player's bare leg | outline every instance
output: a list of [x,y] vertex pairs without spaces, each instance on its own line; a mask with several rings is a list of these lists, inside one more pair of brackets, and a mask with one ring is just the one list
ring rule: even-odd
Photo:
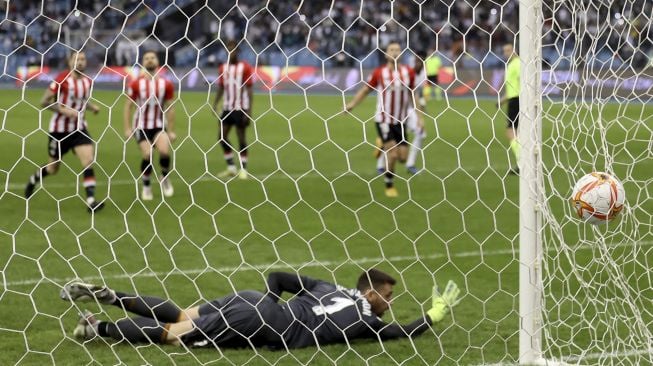
[[153,196],[151,184],[151,176],[153,168],[152,165],[152,147],[151,143],[147,139],[139,142],[139,147],[141,154],[142,159],[140,168],[141,172],[143,186],[142,188],[141,199],[145,201],[149,201],[153,199]]
[[408,173],[413,175],[418,173],[420,171],[416,166],[417,157],[421,152],[422,144],[423,140],[426,136],[424,128],[418,128],[416,118],[417,120],[416,111],[411,111],[410,116],[411,120],[408,127],[412,132],[413,137],[411,141],[407,160],[406,161],[406,166]]
[[228,136],[232,126],[222,123],[219,136],[219,141],[224,153],[224,158],[227,165],[227,169],[222,172],[218,174],[218,178],[227,178],[232,177],[237,175],[237,169],[234,162],[233,150],[228,140]]
[[397,154],[397,159],[400,163],[405,164],[408,156],[409,150],[408,146],[404,144],[401,144],[396,146]]
[[39,169],[32,175],[30,177],[26,186],[24,195],[27,200],[33,195],[34,191],[43,178],[49,175],[54,175],[58,172],[60,164],[60,160],[52,157],[49,157],[47,165],[46,165]]
[[396,162],[400,159],[399,150],[400,146],[393,140],[385,143],[384,148],[385,153],[387,162],[387,168],[384,179],[385,185],[385,193],[387,197],[393,198],[398,196],[398,192],[394,186],[394,175]]
[[241,168],[238,175],[239,179],[248,179],[247,167],[248,159],[248,155],[246,137],[246,126],[236,126],[236,132],[239,143],[239,156],[240,160]]
[[74,147],[75,154],[79,159],[84,169],[83,172],[83,184],[87,198],[86,201],[90,212],[98,211],[103,208],[103,203],[96,201],[95,196],[96,180],[92,166],[94,162],[95,156],[94,146],[91,144],[85,144]]
[[161,168],[161,178],[160,180],[163,196],[167,197],[171,197],[174,193],[174,189],[168,177],[169,172],[171,163],[171,143],[170,139],[168,135],[165,131],[161,131],[163,132],[158,133],[155,139],[154,143],[159,153],[159,160]]

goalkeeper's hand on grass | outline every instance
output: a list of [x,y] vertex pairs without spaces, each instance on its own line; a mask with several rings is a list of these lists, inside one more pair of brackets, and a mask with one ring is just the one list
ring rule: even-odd
[[431,319],[432,323],[440,322],[448,313],[450,308],[454,307],[458,302],[458,297],[460,293],[460,289],[458,287],[453,281],[449,280],[442,294],[440,294],[437,284],[433,287],[432,306],[427,312],[428,317]]

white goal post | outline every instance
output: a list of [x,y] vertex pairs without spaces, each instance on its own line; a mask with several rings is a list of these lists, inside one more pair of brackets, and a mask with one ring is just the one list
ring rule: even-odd
[[543,326],[542,315],[543,300],[542,265],[542,218],[541,214],[542,196],[542,169],[541,165],[542,121],[541,67],[542,53],[541,43],[542,25],[542,0],[519,0],[519,52],[522,63],[521,74],[520,117],[519,140],[522,146],[519,165],[520,169],[519,200],[519,316],[519,363],[524,365],[545,363],[542,351],[542,330]]

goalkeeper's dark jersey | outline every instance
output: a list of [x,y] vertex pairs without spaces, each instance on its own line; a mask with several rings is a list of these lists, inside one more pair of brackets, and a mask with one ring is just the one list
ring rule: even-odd
[[386,324],[372,312],[371,307],[367,300],[356,289],[348,289],[323,281],[287,273],[272,273],[268,278],[268,296],[277,302],[283,290],[297,295],[281,306],[289,324],[283,333],[283,340],[286,348],[295,348],[336,343],[341,343],[355,339],[364,338],[386,339],[421,335],[431,324],[429,317],[421,317],[409,325]]

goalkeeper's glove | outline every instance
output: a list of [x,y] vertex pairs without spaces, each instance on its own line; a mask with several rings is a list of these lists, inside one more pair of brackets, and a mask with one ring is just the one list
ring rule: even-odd
[[440,322],[448,312],[450,308],[454,307],[457,303],[458,297],[460,293],[460,289],[458,287],[453,281],[449,280],[445,288],[444,292],[440,294],[437,284],[433,287],[432,306],[427,312],[428,317],[431,319],[432,323]]

